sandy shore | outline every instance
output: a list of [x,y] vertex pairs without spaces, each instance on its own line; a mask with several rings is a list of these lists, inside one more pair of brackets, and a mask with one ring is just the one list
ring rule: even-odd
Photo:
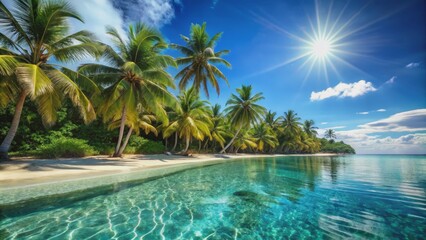
[[[127,155],[123,158],[111,158],[107,156],[101,156],[81,158],[63,159],[27,159],[21,158],[6,162],[0,163],[0,189],[36,184],[61,180],[69,180],[83,178],[91,176],[107,175],[134,171],[151,168],[159,168],[174,165],[184,164],[203,163],[214,161],[225,161],[231,159],[243,158],[285,156],[285,155],[246,154],[230,155],[199,154],[189,157],[177,156],[175,155],[169,156],[162,153],[157,155]],[[334,154],[313,154],[313,156],[329,156]]]

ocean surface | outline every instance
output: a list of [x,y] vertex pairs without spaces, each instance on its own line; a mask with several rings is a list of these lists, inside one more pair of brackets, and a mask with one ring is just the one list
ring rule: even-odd
[[13,208],[0,210],[0,239],[209,239],[424,239],[426,231],[426,156],[392,155],[352,155],[332,157],[289,157],[231,160],[225,163],[186,170],[163,177],[137,183],[121,184],[113,187],[97,189],[41,199],[36,203],[19,204]]

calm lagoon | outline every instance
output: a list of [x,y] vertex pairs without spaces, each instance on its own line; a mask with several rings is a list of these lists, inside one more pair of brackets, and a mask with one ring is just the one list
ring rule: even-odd
[[288,239],[370,238],[387,239],[422,239],[426,230],[426,156],[393,155],[355,155],[331,157],[285,157],[229,160],[229,162],[190,169],[161,177],[73,193],[68,195],[42,198],[34,202],[21,203],[0,211],[0,239]]

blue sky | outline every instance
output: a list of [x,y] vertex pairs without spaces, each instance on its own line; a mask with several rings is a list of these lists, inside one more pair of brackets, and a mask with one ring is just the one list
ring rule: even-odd
[[[201,1],[189,0],[86,0],[69,2],[85,17],[85,25],[73,23],[74,30],[86,28],[96,33],[102,41],[108,41],[104,33],[104,25],[112,25],[124,31],[123,27],[132,22],[142,21],[160,29],[169,42],[183,44],[179,34],[188,35],[190,24],[207,22],[207,29],[210,34],[224,32],[215,50],[228,49],[232,52],[225,57],[232,65],[232,69],[221,68],[229,80],[229,87],[222,81],[220,97],[211,93],[210,102],[224,105],[230,94],[243,84],[253,85],[255,91],[263,92],[266,99],[262,102],[264,106],[282,115],[287,109],[293,109],[304,119],[314,119],[322,134],[325,129],[334,128],[339,139],[352,144],[359,153],[426,153],[426,24],[426,2],[422,0],[354,1],[262,0],[205,0]],[[306,53],[313,50],[308,45],[319,41],[309,40],[316,32],[336,36],[332,38],[316,37],[327,42],[336,41],[329,46],[329,53],[323,58]],[[168,51],[172,56],[179,56],[178,52]],[[292,61],[302,55],[306,57]]]

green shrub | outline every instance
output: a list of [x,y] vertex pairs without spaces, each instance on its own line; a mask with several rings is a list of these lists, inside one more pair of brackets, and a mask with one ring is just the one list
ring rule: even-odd
[[72,157],[81,157],[93,155],[98,154],[98,153],[94,148],[87,144],[87,141],[81,139],[69,138],[60,138],[53,141],[49,144],[42,145],[36,150],[38,156],[45,158],[49,158]]
[[129,143],[124,152],[128,154],[150,154],[163,153],[165,150],[165,146],[160,142],[156,142],[151,140],[145,139],[139,136],[132,136],[129,141]]

